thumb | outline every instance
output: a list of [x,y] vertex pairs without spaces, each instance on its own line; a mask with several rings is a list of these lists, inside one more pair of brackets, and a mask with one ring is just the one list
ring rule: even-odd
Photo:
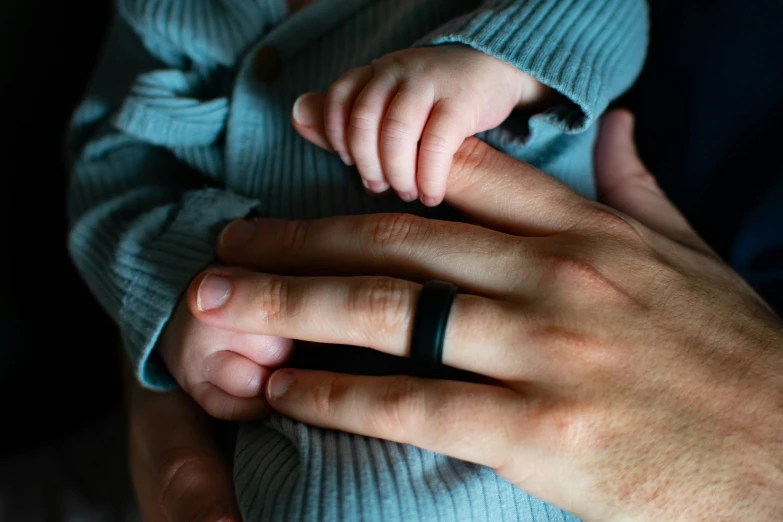
[[596,148],[595,164],[599,195],[604,203],[630,216],[649,228],[673,240],[711,254],[712,250],[707,245],[698,235],[684,217],[668,199],[639,158],[633,138],[634,119],[632,114],[625,110],[615,110],[604,116]]

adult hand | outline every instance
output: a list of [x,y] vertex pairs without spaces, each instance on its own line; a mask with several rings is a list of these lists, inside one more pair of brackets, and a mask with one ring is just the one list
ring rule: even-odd
[[403,442],[487,466],[521,488],[587,520],[781,520],[783,516],[783,332],[780,321],[758,295],[712,253],[665,198],[637,158],[632,145],[630,116],[619,112],[607,118],[597,154],[599,181],[606,201],[627,213],[581,198],[551,178],[474,140],[468,140],[455,158],[446,200],[483,225],[434,221],[407,215],[373,215],[293,222],[275,221],[235,222],[223,232],[220,254],[224,262],[259,270],[213,269],[208,274],[227,278],[231,291],[220,307],[199,310],[197,296],[203,276],[196,278],[187,295],[191,310],[203,322],[236,331],[366,347],[401,356],[407,356],[415,307],[422,280],[448,280],[461,287],[450,314],[444,349],[444,363],[486,376],[480,384],[404,377],[369,377],[300,370],[278,370],[271,378],[266,393],[274,409],[313,425]]
[[239,522],[241,518],[236,504],[231,467],[213,439],[209,417],[184,392],[156,393],[143,389],[131,376],[128,368],[126,382],[129,416],[129,458],[131,475],[142,517],[145,522]]

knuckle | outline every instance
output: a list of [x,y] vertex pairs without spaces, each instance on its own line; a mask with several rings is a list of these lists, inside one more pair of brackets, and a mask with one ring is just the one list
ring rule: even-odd
[[325,419],[331,419],[335,417],[338,405],[342,402],[346,394],[347,390],[344,386],[341,386],[338,376],[331,376],[319,384],[313,389],[313,403],[316,411]]
[[169,505],[176,501],[189,487],[199,482],[192,479],[202,471],[203,463],[198,454],[192,447],[175,447],[168,450],[162,455],[158,472],[161,479],[161,498],[162,505]]
[[450,166],[453,156],[457,149],[448,142],[445,137],[433,135],[427,135],[422,141],[419,150],[419,156],[420,162],[424,163],[432,167],[436,167],[444,169]]
[[612,374],[625,367],[628,360],[628,355],[619,350],[611,343],[604,342],[592,333],[561,327],[555,327],[541,335],[542,341],[547,342],[552,346],[565,347],[566,351],[573,357],[571,361],[578,361],[581,371],[592,373],[598,372]]
[[294,254],[303,250],[307,242],[308,237],[308,233],[310,229],[311,223],[306,221],[288,221],[283,225],[282,230],[281,249],[283,253],[290,254]]
[[366,221],[367,233],[361,235],[369,240],[364,244],[365,254],[375,258],[383,258],[412,247],[427,228],[421,219],[409,214],[378,214]]
[[595,233],[604,237],[610,237],[620,242],[633,247],[647,246],[639,230],[629,218],[606,207],[591,205],[585,212],[584,216],[580,221],[583,227]]
[[345,127],[339,115],[333,114],[328,114],[325,120],[324,129],[325,132],[330,139],[335,141],[334,146],[344,148],[342,142],[345,132]]
[[[329,122],[325,125],[324,129],[328,137],[333,139],[338,140],[342,138],[344,132],[344,128],[340,125]],[[338,143],[337,147],[338,145],[342,150],[342,143]]]
[[353,302],[351,308],[357,312],[357,317],[364,317],[367,324],[364,331],[371,332],[373,336],[384,335],[399,330],[407,317],[408,297],[409,292],[402,280],[389,277],[369,277],[359,281],[354,293]]
[[552,356],[563,362],[561,371],[570,375],[569,379],[574,379],[582,385],[589,386],[592,381],[598,381],[625,379],[634,374],[632,354],[618,347],[617,343],[605,338],[588,324],[563,317],[554,317],[548,312],[531,315],[532,328],[525,328],[523,335],[529,337],[532,345],[544,347]]
[[425,396],[422,392],[420,383],[415,378],[404,376],[391,378],[382,395],[379,413],[375,419],[377,429],[379,433],[387,433],[395,440],[402,442],[413,439],[416,433],[420,432],[423,422],[427,418]]
[[570,252],[551,252],[544,255],[543,263],[545,278],[553,285],[568,289],[569,292],[577,292],[588,300],[621,305],[630,305],[634,301],[631,297],[621,286],[611,279],[584,253],[577,254]]
[[379,125],[379,119],[371,114],[372,109],[366,105],[355,106],[349,121],[349,129],[355,133],[362,133],[368,131],[372,131],[377,129]]
[[352,93],[355,82],[351,79],[352,75],[356,73],[356,70],[351,70],[331,84],[327,92],[327,97],[328,103],[337,104],[342,104]]
[[260,280],[257,284],[256,293],[255,291],[257,302],[253,304],[257,311],[259,324],[268,324],[280,319],[285,314],[290,312],[290,288],[287,282],[278,277],[268,277]]
[[396,77],[396,74],[405,67],[404,61],[397,52],[392,54],[386,55],[373,59],[370,63],[370,68],[371,66],[375,78],[381,77],[385,75]]
[[454,153],[450,178],[457,178],[461,180],[460,185],[461,187],[460,192],[466,192],[484,182],[485,176],[485,172],[492,171],[492,168],[499,157],[503,158],[503,156],[498,156],[496,151],[483,141],[475,138],[468,138],[460,148]]
[[208,412],[215,418],[229,421],[238,420],[238,406],[235,401],[221,401],[214,406],[212,411]]
[[453,146],[447,137],[435,132],[429,131],[422,136],[421,151],[423,155],[434,155],[453,154],[455,151]]
[[381,135],[383,142],[390,144],[394,144],[399,142],[410,143],[418,142],[418,137],[408,123],[404,120],[394,116],[387,116],[384,122]]

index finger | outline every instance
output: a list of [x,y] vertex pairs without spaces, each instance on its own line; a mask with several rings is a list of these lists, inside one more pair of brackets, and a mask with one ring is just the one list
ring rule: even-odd
[[493,229],[519,235],[540,236],[552,234],[572,228],[593,211],[596,205],[550,176],[530,165],[509,156],[474,138],[467,138],[453,158],[445,201],[476,221]]

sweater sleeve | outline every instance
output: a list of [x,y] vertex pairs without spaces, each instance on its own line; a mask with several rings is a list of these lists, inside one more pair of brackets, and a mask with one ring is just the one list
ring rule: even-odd
[[603,112],[610,102],[630,87],[640,72],[646,55],[649,22],[646,2],[642,0],[484,0],[478,9],[450,22],[421,41],[418,45],[434,45],[450,43],[464,44],[508,62],[573,101],[573,107],[559,115],[560,125],[566,131],[579,132],[591,125]]
[[[221,188],[223,160],[219,140],[228,110],[227,97],[202,98],[215,79],[205,72],[221,66],[204,58],[198,68],[194,57],[186,70],[176,68],[183,56],[203,57],[196,52],[168,44],[161,35],[139,33],[139,20],[130,20],[121,4],[86,96],[73,115],[68,134],[70,251],[74,264],[98,300],[119,326],[123,341],[141,384],[161,391],[175,384],[153,347],[184,290],[194,276],[214,259],[214,242],[221,227],[231,219],[246,216],[258,206],[258,201]],[[149,27],[168,27],[162,22]]]

